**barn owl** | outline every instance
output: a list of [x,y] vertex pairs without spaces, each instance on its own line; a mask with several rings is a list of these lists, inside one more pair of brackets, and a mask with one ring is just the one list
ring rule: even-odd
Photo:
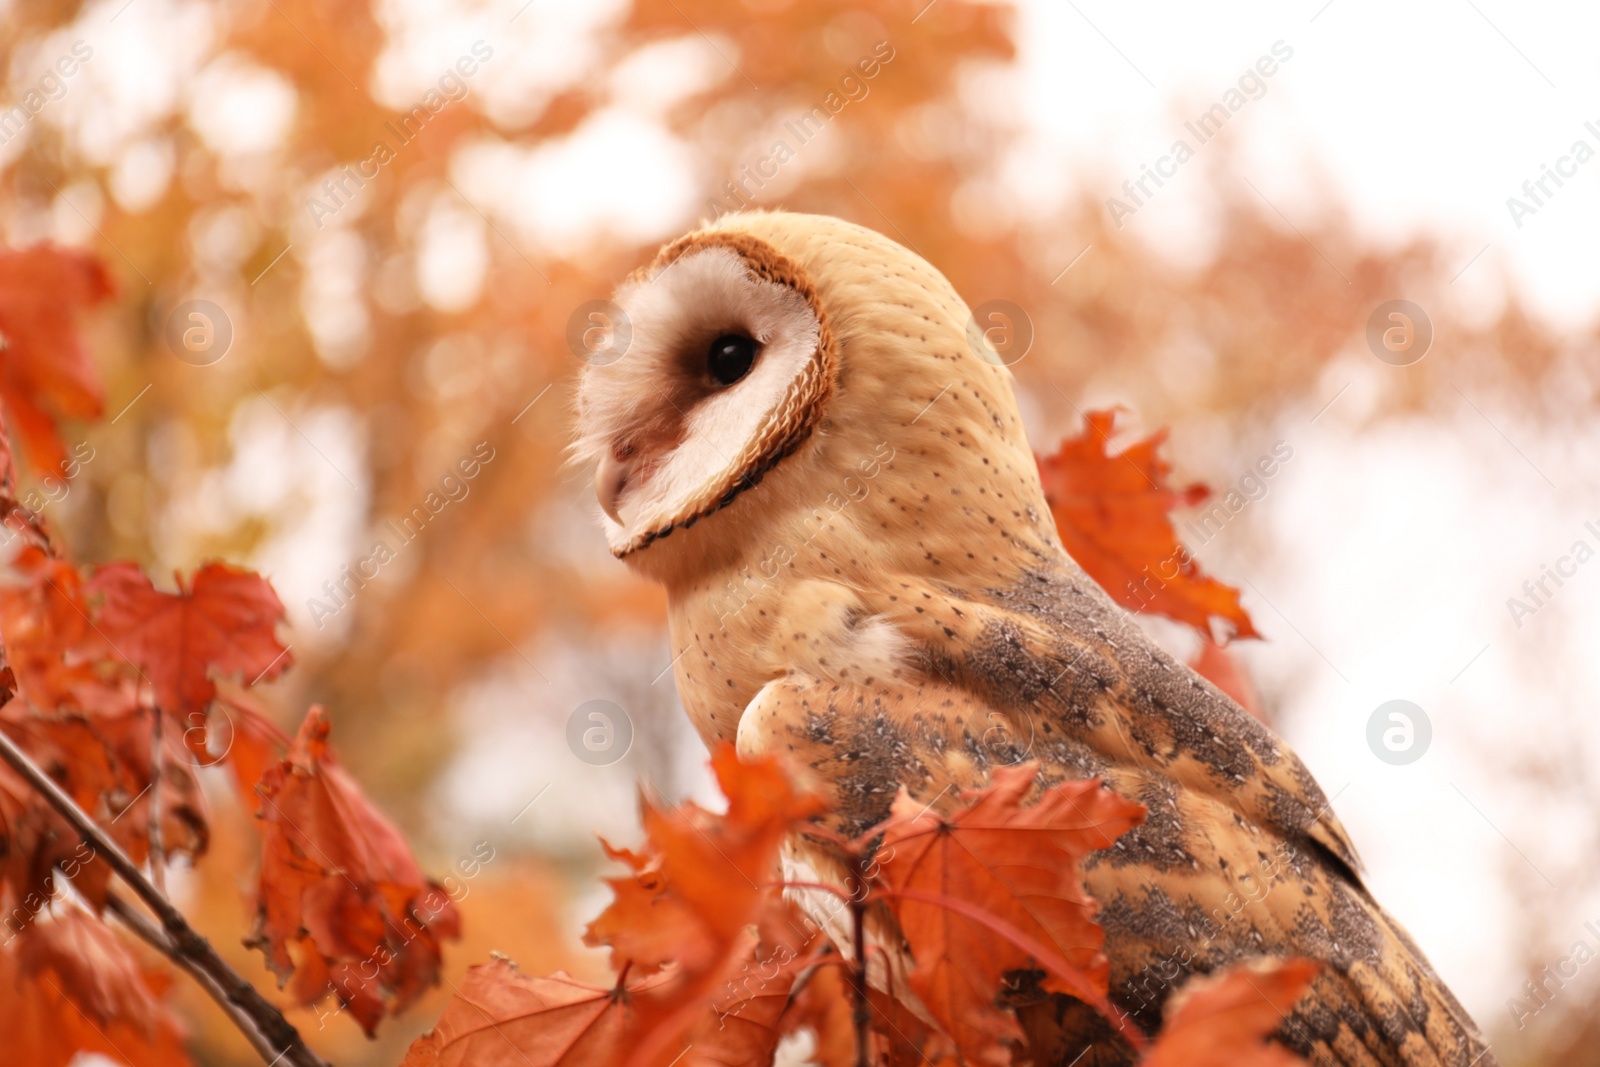
[[[1100,904],[1113,1001],[1148,1031],[1182,977],[1264,954],[1309,956],[1327,965],[1275,1038],[1318,1064],[1494,1067],[1479,1031],[1409,938],[1366,891],[1357,855],[1323,792],[1294,753],[1217,689],[1151,642],[1062,549],[1017,409],[1009,371],[975,332],[965,303],[933,265],[874,231],[831,218],[784,213],[734,213],[671,243],[615,293],[632,333],[622,357],[588,367],[578,388],[576,455],[593,463],[602,523],[613,555],[666,587],[677,690],[706,742],[733,741],[742,755],[784,752],[831,801],[841,830],[855,835],[885,818],[897,790],[945,811],[999,765],[1037,759],[1044,781],[1098,777],[1148,810],[1145,822],[1084,863],[1086,885]],[[1013,1002],[1029,1043],[1017,1061],[1086,1067],[1132,1064],[1132,1049],[1078,1003],[1043,993]],[[837,879],[841,873],[822,845],[795,842],[786,860]],[[873,977],[904,995],[903,958]]]

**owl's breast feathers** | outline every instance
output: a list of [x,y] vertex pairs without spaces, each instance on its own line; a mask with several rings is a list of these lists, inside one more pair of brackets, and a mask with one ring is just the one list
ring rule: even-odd
[[[739,720],[737,738],[742,753],[781,751],[832,800],[840,829],[855,835],[883,819],[902,785],[916,799],[948,811],[962,790],[982,785],[994,766],[1036,759],[1043,783],[1096,777],[1149,810],[1145,822],[1084,863],[1087,887],[1100,904],[1114,1001],[1148,1032],[1158,1027],[1162,1005],[1186,977],[1259,955],[1301,955],[1326,962],[1325,971],[1277,1033],[1280,1040],[1315,1064],[1492,1067],[1495,1061],[1468,1016],[1404,932],[1374,901],[1360,882],[1360,862],[1323,792],[1297,757],[1263,726],[1148,640],[1080,571],[1042,561],[1008,588],[954,589],[914,578],[888,576],[866,588],[811,580],[790,588],[763,652],[778,667]],[[1039,1064],[1131,1064],[1132,1052],[1078,1005],[1058,995],[1018,1009]],[[800,845],[819,871],[831,863],[819,846]]]

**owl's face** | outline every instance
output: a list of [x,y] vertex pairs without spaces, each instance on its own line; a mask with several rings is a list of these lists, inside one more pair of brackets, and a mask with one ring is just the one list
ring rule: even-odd
[[968,309],[938,270],[881,235],[835,219],[782,213],[731,214],[670,244],[616,292],[631,338],[619,359],[586,368],[579,390],[576,459],[593,463],[601,519],[612,553],[669,586],[706,588],[725,571],[775,570],[808,554],[826,562],[902,567],[919,556],[934,558],[930,542],[903,536],[936,519],[940,543],[993,537],[996,523],[1045,531],[1029,540],[1054,539],[1005,369],[973,345]]
[[626,559],[726,508],[802,444],[816,426],[833,381],[832,343],[806,272],[765,243],[737,233],[698,234],[667,247],[652,266],[622,285],[615,295],[632,335],[627,349],[615,362],[590,367],[579,390],[579,457],[595,462],[595,489],[613,552]]

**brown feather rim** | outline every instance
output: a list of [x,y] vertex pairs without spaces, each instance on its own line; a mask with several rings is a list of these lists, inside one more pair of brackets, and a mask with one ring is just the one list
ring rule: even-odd
[[637,279],[655,279],[686,253],[711,248],[726,248],[739,255],[757,278],[792,288],[807,302],[818,322],[818,348],[761,431],[742,449],[727,478],[712,482],[686,509],[686,516],[636,536],[612,553],[620,559],[643,549],[679,529],[686,529],[729,505],[743,493],[757,485],[778,464],[799,449],[815,429],[836,384],[838,358],[827,315],[804,268],[761,239],[738,231],[701,231],[687,235],[664,247],[650,264],[633,275]]

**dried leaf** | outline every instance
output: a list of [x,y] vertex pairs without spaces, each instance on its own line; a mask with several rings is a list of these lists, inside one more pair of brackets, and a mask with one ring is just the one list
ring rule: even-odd
[[[211,674],[236,674],[248,685],[279,676],[293,661],[274,633],[285,612],[269,583],[257,574],[221,563],[206,564],[186,587],[179,576],[179,591],[172,595],[156,591],[147,576],[133,563],[113,563],[97,569],[87,588],[91,596],[101,599],[94,621],[119,656],[137,665],[155,688],[158,704],[187,728],[200,727],[217,690]],[[203,729],[188,735],[198,758],[207,759]]]
[[843,960],[834,965],[818,966],[795,996],[782,1024],[786,1031],[810,1030],[814,1043],[810,1061],[820,1067],[856,1067],[856,1036],[850,999],[851,992]]
[[259,811],[261,801],[257,788],[268,770],[279,763],[292,745],[292,739],[280,728],[263,707],[243,694],[220,688],[215,706],[227,720],[223,738],[224,756],[240,795],[252,811]]
[[[110,870],[94,853],[30,785],[5,766],[0,766],[0,900],[8,904],[6,930],[8,934],[36,920],[58,889],[57,879],[63,876],[95,904],[102,902]],[[5,731],[21,744],[14,726],[6,724]]]
[[0,396],[20,433],[32,463],[39,469],[54,467],[66,458],[57,422],[62,418],[93,419],[102,413],[103,391],[95,368],[77,335],[78,314],[108,298],[114,290],[110,276],[98,259],[86,253],[42,243],[23,249],[0,249],[0,337],[6,342],[0,353]]
[[752,954],[747,966],[732,984],[734,993],[713,1003],[709,1018],[690,1030],[686,1037],[690,1046],[682,1061],[685,1067],[749,1067],[771,1063],[782,1035],[780,1027],[796,975],[794,958],[757,948]]
[[[756,949],[750,927],[781,928],[790,911],[779,887],[779,849],[789,834],[823,809],[820,797],[799,791],[775,759],[741,762],[731,745],[724,745],[713,754],[713,767],[728,802],[727,813],[718,816],[690,803],[668,810],[646,802],[642,810],[647,842],[641,855],[607,847],[608,854],[633,868],[629,876],[608,880],[616,899],[585,931],[585,944],[610,946],[614,969],[650,974],[672,964],[668,980],[648,1003],[641,1004],[629,1061],[639,1067],[670,1062],[707,1021],[707,1007]],[[796,952],[790,946],[785,964],[792,962]]]
[[90,624],[88,603],[78,568],[35,545],[25,545],[10,562],[6,581],[0,585],[0,634],[4,639],[7,664],[14,671],[20,694],[35,708],[51,712],[65,705],[95,704],[95,700],[85,700],[84,689],[97,683],[96,675],[87,662],[96,637]]
[[[1062,783],[1044,791],[1032,806],[1022,804],[1037,779],[1034,763],[996,769],[988,788],[968,794],[969,805],[947,818],[902,791],[883,826],[881,878],[916,963],[909,984],[971,1062],[1005,1063],[1009,1059],[1002,1042],[1022,1037],[1015,1018],[995,1005],[1004,975],[1012,971],[1047,970],[1044,986],[1104,1006],[1109,967],[1101,952],[1105,935],[1093,919],[1098,907],[1083,887],[1077,864],[1087,853],[1110,846],[1121,833],[1143,821],[1144,809],[1091,781]],[[1040,949],[1032,950],[1016,943],[1017,934]],[[1007,928],[978,919],[979,911]]]
[[80,1053],[95,1053],[131,1067],[183,1067],[189,1063],[181,1029],[162,1001],[169,981],[163,973],[146,971],[129,946],[108,926],[83,910],[66,909],[48,921],[38,922],[0,949],[0,1026],[7,1061],[34,1067],[68,1067]]
[[1263,960],[1241,965],[1218,975],[1193,978],[1173,998],[1165,1010],[1166,1021],[1163,1030],[1142,1062],[1143,1067],[1298,1067],[1306,1061],[1281,1045],[1269,1043],[1268,1036],[1278,1029],[1322,966],[1305,958],[1283,961]]
[[311,708],[286,758],[266,770],[258,786],[263,843],[256,928],[249,944],[260,949],[282,985],[297,969],[291,946],[296,946],[302,957],[293,992],[299,1003],[310,1004],[332,991],[370,1036],[384,1014],[398,1012],[439,981],[440,940],[458,936],[459,922],[453,903],[438,885],[425,879],[400,832],[378,811],[340,764],[326,742],[330,727],[324,709]]
[[823,810],[820,797],[799,792],[776,759],[741,762],[731,746],[723,746],[713,755],[713,767],[729,805],[725,815],[715,815],[690,803],[670,810],[643,803],[643,821],[648,840],[643,856],[607,847],[608,854],[634,867],[631,876],[607,880],[617,899],[586,929],[585,944],[611,946],[614,970],[629,964],[649,972],[675,960],[688,971],[700,971],[726,955],[728,949],[782,894],[777,888],[779,848],[790,832]]
[[631,1020],[633,999],[667,979],[659,974],[609,988],[581,983],[562,971],[548,978],[523,975],[514,964],[503,958],[471,967],[432,1031],[413,1042],[401,1067],[617,1067],[627,1056],[626,1034]]
[[1209,489],[1198,484],[1176,489],[1170,483],[1170,465],[1159,455],[1166,431],[1160,431],[1113,455],[1108,452],[1115,411],[1089,411],[1083,433],[1063,441],[1056,455],[1038,459],[1046,496],[1066,550],[1113,599],[1131,610],[1155,612],[1191,626],[1209,638],[1214,619],[1224,623],[1237,637],[1259,637],[1241,604],[1238,591],[1203,574],[1195,560],[1179,542],[1169,514],[1175,507],[1196,505],[1209,497]]

